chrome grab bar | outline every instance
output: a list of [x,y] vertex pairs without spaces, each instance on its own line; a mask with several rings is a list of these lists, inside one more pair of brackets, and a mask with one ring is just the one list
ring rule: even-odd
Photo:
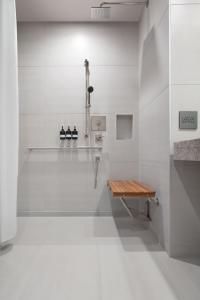
[[95,177],[94,186],[95,190],[97,187],[98,177],[98,173],[100,160],[100,156],[96,156],[95,159]]
[[25,148],[31,151],[36,150],[36,151],[39,150],[37,151],[44,150],[61,150],[65,151],[72,150],[98,150],[100,151],[104,148],[100,146],[83,146],[67,147],[32,147],[30,146]]

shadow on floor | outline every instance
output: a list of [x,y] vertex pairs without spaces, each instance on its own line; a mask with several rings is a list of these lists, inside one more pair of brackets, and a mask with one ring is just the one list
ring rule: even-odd
[[164,251],[158,242],[158,241],[152,231],[149,230],[148,225],[146,222],[139,220],[135,220],[133,219],[128,216],[128,217],[124,218],[114,217],[114,221],[116,226],[121,243],[125,251],[157,251]]
[[1,246],[0,247],[0,256],[4,255],[11,251],[13,247],[13,245],[9,243],[10,244],[8,244]]

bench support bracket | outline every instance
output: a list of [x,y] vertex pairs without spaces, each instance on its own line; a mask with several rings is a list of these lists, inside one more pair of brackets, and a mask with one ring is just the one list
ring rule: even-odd
[[146,208],[144,213],[142,213],[139,211],[132,208],[128,206],[126,202],[126,198],[124,197],[120,197],[120,200],[123,205],[127,211],[130,216],[130,217],[135,218],[143,217],[145,220],[146,221],[151,221],[150,210],[150,204],[153,203],[157,205],[159,205],[159,201],[158,198],[154,198],[150,197],[146,199],[145,204]]

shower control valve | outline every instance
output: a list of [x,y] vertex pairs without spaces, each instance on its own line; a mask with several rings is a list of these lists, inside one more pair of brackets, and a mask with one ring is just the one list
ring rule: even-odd
[[102,143],[103,141],[103,135],[101,134],[96,134],[95,137],[95,142],[98,143]]

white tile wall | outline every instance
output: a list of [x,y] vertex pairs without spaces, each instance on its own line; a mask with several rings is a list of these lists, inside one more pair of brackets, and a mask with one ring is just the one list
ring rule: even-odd
[[[171,123],[172,128],[171,128],[173,135],[173,141],[177,141],[193,139],[198,138],[200,135],[200,109],[199,111],[200,104],[199,106],[200,100],[200,85],[192,85],[188,84],[190,85],[173,85],[171,88],[171,94],[172,100],[171,107],[172,107],[171,111],[172,125]],[[186,110],[198,111],[198,129],[196,130],[179,130],[179,111],[185,111],[183,110],[188,111]],[[172,145],[172,154],[173,152],[173,143]]]
[[172,56],[172,84],[200,84],[200,42],[198,38],[199,35],[200,21],[199,17],[200,13],[200,5],[195,4],[191,5],[173,5],[171,11],[171,34]]
[[152,221],[150,227],[156,234],[161,245],[165,246],[166,250],[169,250],[169,210],[170,184],[169,186],[170,180],[169,182],[170,167],[168,162],[161,162],[142,161],[140,164],[140,171],[141,177],[144,182],[150,186],[154,187],[156,190],[157,196],[159,200],[159,206],[151,205],[151,213]]
[[140,45],[141,47],[148,34],[154,25],[159,24],[159,23],[162,19],[163,14],[165,14],[165,13],[168,8],[169,0],[150,0],[148,9],[145,9],[142,16],[140,23],[140,34],[139,38],[140,42]]
[[119,113],[125,114],[138,108],[138,66],[93,66],[91,68],[92,77],[91,75],[91,84],[95,86],[95,91],[93,95],[93,102],[94,104],[92,108],[93,113],[112,113],[116,114]]
[[160,21],[158,26],[153,26],[143,44],[142,59],[142,63],[140,83],[140,107],[146,106],[150,102],[154,100],[160,93],[168,87],[169,81],[169,67],[168,69],[169,55],[168,47],[169,41],[169,16],[167,11]]
[[[191,255],[199,253],[200,249],[199,226],[200,215],[198,202],[199,188],[198,180],[199,176],[199,167],[192,164],[180,163],[169,162],[170,147],[173,154],[173,142],[186,139],[199,138],[199,129],[194,131],[181,131],[178,127],[178,114],[180,110],[199,110],[199,86],[200,82],[199,63],[200,44],[198,38],[200,29],[199,14],[200,5],[199,1],[171,1],[170,14],[171,21],[170,25],[171,57],[170,66],[171,70],[170,103],[169,102],[168,87],[169,83],[168,44],[168,18],[167,3],[160,1],[152,1],[149,9],[144,11],[143,17],[140,26],[140,103],[139,107],[140,117],[139,127],[140,131],[139,137],[140,145],[140,176],[141,180],[155,187],[160,201],[160,207],[151,209],[152,219],[151,226],[158,236],[160,241],[171,255]],[[171,136],[171,144],[168,137]]]
[[[199,128],[196,130],[179,130],[178,117],[180,110],[196,110],[200,114],[199,104],[200,88],[200,67],[199,63],[200,57],[200,43],[199,39],[200,29],[200,23],[199,19],[200,9],[200,1],[177,1],[173,0],[171,7],[171,73],[172,77],[171,82],[171,151],[173,155],[173,143],[176,141],[199,138]],[[200,191],[199,184],[199,167],[197,164],[180,162],[174,162],[172,158],[171,167],[171,193],[170,197],[171,201],[170,205],[171,223],[171,248],[170,250],[172,255],[192,255],[200,253],[200,221],[199,198]]]
[[169,24],[168,1],[160,1],[150,1],[150,5],[148,9],[144,11],[142,19],[140,23],[140,52],[139,56],[140,62],[140,92],[139,115],[139,175],[141,181],[151,186],[156,190],[160,205],[159,207],[151,206],[151,216],[152,218],[151,227],[158,237],[161,244],[169,251],[169,185],[170,179],[169,158],[170,154],[169,113]]
[[88,58],[93,65],[138,65],[138,50],[136,46],[138,40],[137,31],[137,26],[133,26],[129,24],[110,23],[110,25],[104,24],[90,24],[72,23],[67,27],[62,23],[21,23],[19,26],[20,33],[19,38],[19,66],[62,66],[75,65],[82,66],[84,58]]
[[199,256],[200,250],[200,214],[199,195],[200,189],[199,187],[200,169],[198,164],[189,162],[172,162],[171,167],[171,205],[170,203],[171,209],[170,213],[171,215],[171,254],[175,256],[190,256],[195,255]]
[[169,90],[168,88],[151,103],[140,110],[140,122],[141,120],[140,129],[140,157],[141,161],[167,163],[169,160]]
[[199,4],[200,2],[200,0],[191,0],[193,1],[189,0],[171,0],[171,4]]
[[[72,66],[56,67],[52,66],[48,67],[19,67],[20,89],[20,95],[21,113],[25,114],[74,113],[84,113],[85,95],[85,74],[83,66]],[[91,109],[91,113],[129,113],[129,111],[138,108],[138,70],[137,66],[114,66],[90,66],[91,76],[90,84],[94,86],[95,90],[92,96],[93,105]],[[132,101],[134,97],[135,101]]]
[[[42,212],[109,213],[113,210],[123,213],[124,210],[118,200],[112,200],[107,190],[106,183],[107,178],[138,178],[138,29],[136,24],[118,24],[44,23],[21,23],[18,25],[19,55],[20,103],[20,169],[18,207],[20,212]],[[59,133],[61,126],[76,125],[79,131],[79,145],[87,144],[84,137],[85,121],[84,117],[85,95],[85,76],[84,61],[87,57],[90,62],[90,82],[93,87],[91,114],[105,115],[107,119],[107,130],[104,134],[104,150],[101,156],[101,160],[98,181],[98,188],[94,191],[94,155],[84,152],[70,152],[61,153],[45,151],[41,152],[29,152],[25,150],[26,146],[60,146]],[[123,114],[132,113],[134,120],[133,138],[128,141],[116,141],[116,117],[118,113]]]

